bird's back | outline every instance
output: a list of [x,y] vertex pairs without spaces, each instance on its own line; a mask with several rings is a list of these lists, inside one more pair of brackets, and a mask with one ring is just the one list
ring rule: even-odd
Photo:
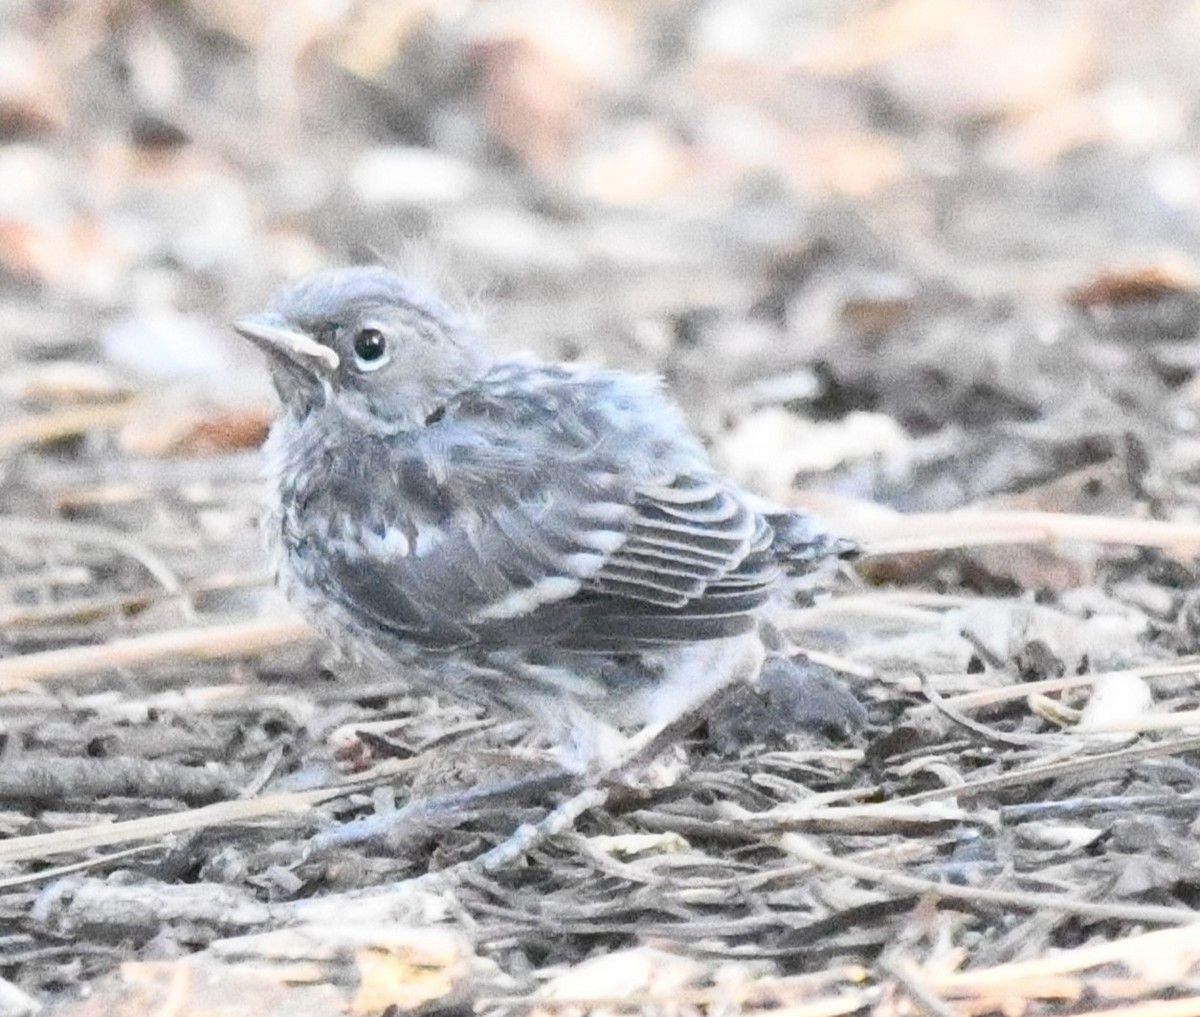
[[742,491],[722,479],[653,380],[621,374],[512,360],[497,365],[438,409],[423,427],[391,433],[344,418],[334,404],[282,422],[272,439],[277,463],[320,463],[320,470],[277,470],[280,507],[274,526],[286,570],[297,571],[367,632],[435,649],[550,644],[577,650],[627,650],[722,638],[748,631],[782,572],[773,526]]

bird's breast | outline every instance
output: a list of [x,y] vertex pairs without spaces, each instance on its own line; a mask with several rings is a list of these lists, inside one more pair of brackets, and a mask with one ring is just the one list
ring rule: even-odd
[[266,537],[274,557],[288,572],[306,572],[318,568],[322,559],[333,557],[379,561],[427,553],[435,546],[440,528],[463,512],[463,497],[454,477],[438,470],[427,451],[401,437],[389,439],[341,427],[321,426],[320,421],[284,417],[273,428],[264,449],[271,505],[266,518]]

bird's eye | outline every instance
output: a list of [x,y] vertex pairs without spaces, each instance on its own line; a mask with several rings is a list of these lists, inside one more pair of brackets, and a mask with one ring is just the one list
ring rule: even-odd
[[359,331],[354,337],[353,348],[357,366],[364,371],[374,370],[382,366],[386,362],[387,344],[385,337],[379,330],[372,328],[366,328]]

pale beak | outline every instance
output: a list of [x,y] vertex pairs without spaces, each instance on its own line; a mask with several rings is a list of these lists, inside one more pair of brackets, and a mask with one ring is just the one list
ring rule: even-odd
[[290,327],[282,316],[270,312],[243,318],[234,323],[233,328],[241,335],[254,343],[270,355],[282,359],[310,372],[314,372],[321,367],[335,372],[339,365],[339,356],[333,349]]

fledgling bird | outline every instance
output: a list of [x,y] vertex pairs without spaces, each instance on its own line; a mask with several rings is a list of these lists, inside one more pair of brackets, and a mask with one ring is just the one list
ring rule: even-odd
[[847,548],[810,515],[768,509],[719,473],[656,380],[614,371],[489,356],[467,320],[410,280],[382,268],[360,267],[321,272],[281,292],[267,312],[237,321],[235,329],[266,352],[283,407],[265,446],[274,505],[266,523],[279,584],[322,633],[368,667],[396,671],[432,688],[534,718],[563,751],[569,769],[609,760],[619,750],[618,729],[661,727],[702,703],[727,683],[756,677],[765,655],[759,629],[763,613],[788,576],[808,573]]

